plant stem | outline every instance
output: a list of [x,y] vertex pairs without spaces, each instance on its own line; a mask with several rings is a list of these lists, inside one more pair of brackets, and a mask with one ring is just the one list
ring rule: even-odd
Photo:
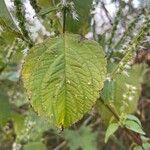
[[101,3],[101,4],[108,19],[110,24],[113,25],[110,14],[109,13],[109,12],[105,6],[105,4],[102,0]]
[[130,130],[126,128],[124,128],[125,131],[130,138],[132,138],[135,143],[141,146],[142,146],[142,142],[141,138],[139,134],[135,133]]
[[65,33],[66,27],[66,6],[64,6],[63,11],[63,33]]
[[[130,138],[132,138],[133,141],[137,144],[141,146],[142,146],[142,141],[139,134],[135,133],[134,132],[130,130],[125,127],[124,130]],[[107,111],[111,112],[113,116],[114,116],[117,121],[121,120],[120,119],[119,115],[117,114],[111,106],[105,103],[103,99],[99,98],[98,100],[99,100],[104,104],[102,105],[106,105],[104,106],[109,110]]]
[[98,99],[104,104],[102,105],[106,105],[105,106],[113,115],[118,122],[120,120],[119,116],[113,109],[110,105],[106,104],[102,98]]

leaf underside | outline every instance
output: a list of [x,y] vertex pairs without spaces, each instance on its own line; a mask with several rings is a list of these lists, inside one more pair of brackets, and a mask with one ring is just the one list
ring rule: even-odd
[[80,41],[80,36],[78,35],[65,33],[57,37],[48,39],[44,43],[37,45],[30,50],[25,60],[22,72],[22,76],[26,90],[31,100],[31,104],[37,113],[41,116],[46,117],[50,121],[51,121],[59,127],[67,127],[79,120],[85,113],[91,109],[99,95],[99,91],[102,89],[103,85],[106,75],[106,61],[104,57],[104,54],[99,44],[94,41],[84,40]]

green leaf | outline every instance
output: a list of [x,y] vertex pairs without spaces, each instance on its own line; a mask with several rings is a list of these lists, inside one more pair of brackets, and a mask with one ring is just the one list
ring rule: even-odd
[[134,147],[134,150],[144,150],[142,149],[146,150],[150,150],[150,139],[149,138],[142,135],[141,136],[141,137],[143,144],[142,143],[143,149],[142,147],[138,145]]
[[105,135],[105,142],[106,144],[110,136],[114,134],[117,130],[119,128],[119,124],[117,123],[111,123],[108,127],[106,132]]
[[97,139],[96,141],[97,137],[97,133],[96,132],[92,132],[91,128],[90,127],[86,127],[82,126],[78,131],[69,130],[65,130],[64,134],[65,136],[65,138],[68,142],[67,146],[68,146],[70,150],[76,150],[80,148],[82,148],[82,150],[96,150],[97,148],[97,141],[96,143]]
[[[73,0],[74,5],[77,16],[78,14],[78,19],[74,19],[71,13],[72,12],[67,12],[66,27],[66,31],[73,33],[85,35],[89,31],[90,27],[90,12],[92,4],[92,0]],[[48,17],[44,20],[44,24],[47,28],[52,27],[50,28],[54,28],[60,32],[61,32],[62,29],[60,21],[60,17],[59,19],[56,15],[57,14],[52,12],[47,15]],[[38,4],[42,9],[41,13],[49,9],[57,7],[55,6],[61,1],[55,0],[56,1],[49,0],[38,0]],[[51,19],[52,24],[48,23],[50,22]],[[47,18],[47,22],[46,20]]]
[[143,150],[141,146],[137,145],[139,146],[135,146],[133,150]]
[[143,150],[144,147],[144,150],[150,150],[150,143],[144,143],[143,146],[143,148],[140,146],[139,145],[135,146],[133,150]]
[[136,116],[129,114],[127,117],[127,119],[137,122],[140,126],[142,126],[140,121]]
[[116,81],[111,80],[111,81],[106,80],[104,84],[104,87],[101,93],[101,98],[105,100],[106,101],[113,101],[114,99],[114,95],[115,89],[114,91],[115,85],[114,86],[115,82]]
[[[0,36],[4,39],[6,43],[11,45],[15,38],[16,37],[17,37],[21,38],[22,36],[22,35],[19,31],[16,24],[15,23],[10,12],[9,11],[5,3],[5,0],[0,0],[0,28],[2,29],[1,32],[0,30],[1,34]],[[1,45],[0,48],[1,49],[2,49]]]
[[143,144],[144,150],[150,150],[150,143],[146,142],[148,143],[145,143]]
[[140,134],[145,135],[145,133],[142,129],[142,128],[137,122],[130,120],[126,120],[125,125],[125,127],[131,130]]
[[10,119],[11,115],[11,109],[9,101],[8,96],[0,92],[0,126],[3,125],[1,126],[5,125],[6,122]]
[[[122,113],[126,114],[130,114],[134,112],[137,108],[138,101],[141,93],[141,80],[143,76],[144,68],[142,65],[133,65],[131,69],[128,72],[128,76],[122,73],[115,76],[113,83],[112,85],[111,81],[109,84],[105,82],[104,88],[103,89],[101,93],[101,97],[104,101],[107,104],[111,104],[111,105],[120,116]],[[111,112],[108,111],[104,104],[100,101],[98,101],[97,106],[97,108],[103,120],[107,125],[113,116]],[[110,88],[110,90],[107,89]],[[110,98],[109,96],[110,94]],[[111,87],[108,87],[109,86]]]
[[46,146],[41,142],[31,142],[27,144],[23,147],[23,150],[46,150]]
[[43,9],[48,8],[54,5],[55,4],[56,4],[60,1],[56,0],[37,0],[37,4]]
[[25,117],[23,115],[16,113],[12,113],[12,119],[14,124],[15,134],[16,132],[17,136],[22,135],[22,132],[25,127]]
[[97,98],[99,97],[99,92],[102,88],[106,75],[106,61],[102,49],[97,42],[88,40],[80,41],[80,36],[72,34],[64,34],[57,37],[48,39],[45,42],[34,47],[30,50],[28,56],[26,57],[22,72],[22,76],[24,83],[26,89],[31,100],[31,103],[35,111],[37,111],[39,115],[47,118],[47,120],[52,121],[59,127],[67,127],[71,125],[80,119],[81,119],[84,114],[90,110],[95,103]]
[[15,24],[10,14],[10,12],[9,12],[7,7],[5,3],[5,0],[0,0],[0,25],[2,25],[4,27],[9,26],[10,28],[17,29]]
[[[44,17],[43,22],[44,25],[48,31],[53,32],[60,32],[61,34],[62,30],[62,25],[59,17],[57,17],[56,12],[57,9],[60,10],[58,6],[57,6],[60,1],[61,0],[37,0],[37,4],[41,9],[39,13],[38,12],[39,17],[41,13],[42,15],[40,16]],[[53,10],[54,11],[49,11],[49,10]]]

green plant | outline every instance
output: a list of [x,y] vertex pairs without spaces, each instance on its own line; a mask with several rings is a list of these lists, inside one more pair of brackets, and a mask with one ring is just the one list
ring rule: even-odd
[[[115,40],[119,24],[121,19],[124,15],[122,10],[127,5],[121,0],[117,14],[114,20],[112,30],[108,38],[98,35],[94,32],[95,40],[86,39],[83,35],[90,30],[88,21],[92,4],[92,0],[61,0],[41,0],[29,1],[35,11],[36,15],[39,20],[43,20],[43,24],[47,31],[55,33],[51,37],[41,36],[39,32],[40,43],[36,43],[33,39],[27,27],[31,23],[26,19],[24,2],[20,0],[14,0],[14,12],[11,12],[6,6],[5,1],[1,0],[0,19],[0,26],[2,29],[0,37],[2,45],[0,45],[0,80],[5,83],[9,82],[13,88],[20,78],[5,75],[13,65],[20,64],[20,60],[24,60],[21,71],[21,76],[27,95],[23,97],[24,101],[23,104],[17,104],[16,100],[12,108],[9,100],[5,100],[11,92],[7,88],[3,88],[3,94],[0,93],[0,102],[5,109],[0,109],[0,126],[3,128],[7,122],[11,120],[14,125],[12,132],[16,134],[14,147],[19,149],[21,145],[25,149],[33,149],[37,147],[41,149],[47,149],[41,141],[44,132],[51,128],[57,136],[58,134],[55,127],[62,129],[72,127],[80,121],[85,123],[85,126],[81,126],[78,132],[69,130],[64,131],[64,136],[68,144],[64,141],[63,146],[65,145],[71,149],[77,149],[79,148],[91,150],[93,148],[86,147],[86,138],[91,144],[96,137],[96,133],[92,133],[92,131],[88,125],[91,119],[91,115],[86,118],[87,114],[93,109],[99,114],[98,119],[101,118],[105,124],[107,128],[105,135],[105,144],[118,129],[122,129],[131,139],[131,141],[137,145],[134,149],[140,148],[144,149],[149,146],[148,141],[144,142],[143,138],[146,134],[143,130],[140,120],[135,116],[130,114],[135,112],[137,108],[139,98],[141,94],[141,82],[146,69],[144,64],[138,65],[133,62],[134,56],[136,51],[144,42],[149,30],[150,21],[149,16],[149,11],[140,10],[140,12],[133,21],[128,24],[127,31],[122,35],[120,39]],[[138,31],[133,38],[131,33],[138,22],[140,14],[143,14],[143,21]],[[21,105],[30,110],[26,113],[18,114]],[[24,59],[22,54],[17,52],[24,49],[29,49]],[[76,144],[73,134],[78,137],[84,143],[80,144]],[[18,60],[13,61],[15,53],[17,53]],[[41,128],[41,121],[45,124],[44,129]],[[22,89],[18,89],[20,93],[25,95]],[[32,112],[34,111],[39,115],[39,117]],[[5,52],[1,51],[7,46]],[[20,122],[25,125],[20,127]],[[131,38],[129,42],[125,40]],[[33,127],[37,124],[37,129]],[[16,89],[13,93],[17,93]],[[105,7],[106,14],[108,13]],[[15,71],[13,69],[13,76]]]

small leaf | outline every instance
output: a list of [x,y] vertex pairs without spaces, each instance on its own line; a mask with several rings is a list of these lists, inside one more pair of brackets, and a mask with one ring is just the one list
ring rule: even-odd
[[25,63],[23,67],[22,74],[24,84],[31,101],[30,101],[35,111],[37,111],[40,116],[46,117],[48,121],[52,121],[56,125],[59,127],[67,127],[71,125],[77,121],[82,118],[82,116],[92,108],[96,101],[99,96],[99,91],[103,88],[103,83],[106,77],[106,61],[102,49],[97,42],[88,40],[80,41],[80,36],[73,34],[67,34],[67,33],[57,37],[48,39],[43,43],[36,46],[31,49],[25,60]]
[[111,123],[108,127],[106,132],[105,135],[105,142],[106,144],[110,136],[114,134],[119,127],[119,124],[117,123]]
[[133,150],[144,150],[142,149],[146,150],[150,150],[150,143],[143,143],[142,147],[143,145],[143,148],[140,146],[139,145],[135,146]]
[[106,80],[104,84],[104,87],[102,91],[101,92],[101,98],[106,101],[108,101],[106,102],[114,100],[114,94],[115,90],[114,92],[115,85],[115,81],[113,80],[110,81]]
[[24,128],[25,128],[25,123],[24,125],[25,119],[26,118],[22,115],[17,113],[12,113],[12,118],[14,126],[15,132],[17,135],[17,136],[21,135]]
[[142,126],[140,120],[135,116],[130,114],[127,116],[127,120],[128,118],[129,120],[137,122],[140,126]]
[[145,133],[142,129],[142,128],[137,122],[130,120],[126,120],[125,125],[125,127],[131,130],[140,134],[146,135],[145,134]]
[[150,143],[146,142],[148,143],[145,143],[143,144],[144,150],[150,150]]
[[37,4],[41,7],[39,8],[46,9],[53,6],[53,5],[58,3],[58,0],[53,1],[55,0],[37,0]]
[[97,145],[96,140],[97,142],[96,138],[97,140],[97,133],[92,131],[93,130],[89,127],[82,126],[79,130],[65,130],[64,135],[65,133],[65,138],[68,142],[67,146],[69,147],[69,150],[76,150],[80,148],[82,148],[82,150],[95,150],[97,149]]
[[139,146],[135,146],[133,150],[143,150],[141,146],[137,145]]
[[23,147],[23,150],[46,150],[46,146],[41,142],[31,142],[27,144]]

